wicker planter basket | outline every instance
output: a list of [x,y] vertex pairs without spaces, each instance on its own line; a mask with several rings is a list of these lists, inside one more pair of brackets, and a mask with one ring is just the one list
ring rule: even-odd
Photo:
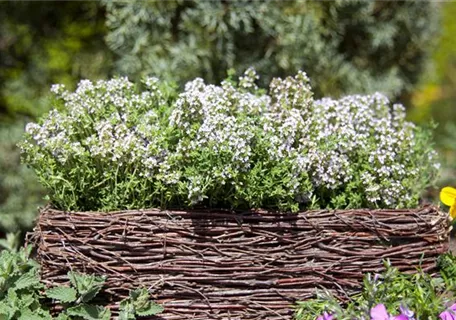
[[108,275],[104,297],[115,311],[115,303],[128,293],[128,289],[143,286],[149,287],[154,298],[166,308],[160,319],[291,319],[293,302],[311,297],[317,287],[324,287],[343,295],[359,288],[364,272],[381,272],[383,259],[389,259],[393,265],[404,271],[414,271],[420,264],[424,270],[433,271],[437,256],[448,250],[449,216],[432,206],[411,210],[357,210],[335,211],[322,210],[280,215],[264,211],[230,213],[222,211],[175,211],[143,210],[104,213],[90,212],[64,212],[46,208],[42,210],[33,235],[42,269],[42,278],[48,285],[65,282],[67,270],[71,270]]

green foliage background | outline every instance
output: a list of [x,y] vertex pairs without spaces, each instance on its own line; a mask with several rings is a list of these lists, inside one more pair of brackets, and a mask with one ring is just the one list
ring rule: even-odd
[[410,119],[418,123],[425,123],[431,118],[435,120],[439,125],[436,131],[436,141],[441,154],[443,165],[443,170],[439,186],[451,185],[456,187],[456,70],[456,43],[453,38],[456,34],[456,21],[454,18],[456,14],[456,2],[449,1],[442,4],[441,28],[440,35],[428,67],[429,72],[424,73],[418,86],[412,96],[412,102],[414,107],[410,112]]
[[30,229],[33,225],[38,206],[42,204],[44,195],[44,191],[36,178],[32,170],[20,164],[20,153],[15,144],[21,139],[24,129],[24,125],[21,121],[16,124],[10,124],[0,123],[0,171],[2,174],[0,176],[0,230],[9,231],[19,231],[25,229]]
[[147,2],[137,0],[126,2],[106,2],[108,32],[106,39],[109,46],[116,54],[116,66],[121,73],[135,76],[152,74],[161,78],[184,81],[200,76],[212,83],[218,83],[225,78],[227,69],[233,68],[241,72],[251,65],[263,76],[264,83],[269,83],[272,77],[294,74],[301,69],[306,71],[310,78],[317,97],[380,91],[392,97],[396,97],[410,90],[417,81],[437,30],[437,5],[427,1],[302,1],[155,1]]
[[72,88],[80,78],[104,78],[109,76],[112,64],[111,55],[103,39],[105,31],[103,8],[93,2],[25,2],[8,1],[0,3],[0,175],[0,232],[30,229],[33,225],[38,205],[44,205],[44,193],[32,171],[20,164],[19,151],[15,145],[20,139],[24,129],[25,122],[33,120],[51,107],[48,98],[49,86],[54,83],[64,83]]
[[105,31],[103,10],[96,3],[90,2],[75,3],[71,2],[56,3],[34,2],[0,2],[0,54],[2,58],[0,62],[0,117],[16,118],[22,116],[38,116],[51,107],[45,97],[51,83],[62,83],[72,86],[80,78],[91,78],[106,77],[110,69],[110,54],[105,45],[102,38]]

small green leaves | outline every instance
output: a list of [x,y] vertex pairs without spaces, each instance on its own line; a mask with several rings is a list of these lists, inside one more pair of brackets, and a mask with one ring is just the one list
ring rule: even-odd
[[[122,309],[119,313],[119,319],[117,320],[127,320],[136,319],[136,318],[133,311],[123,310]],[[0,319],[1,320],[1,317]]]
[[79,296],[78,301],[86,303],[93,299],[98,293],[101,289],[105,281],[105,277],[99,277],[94,275],[90,275],[82,274],[70,271],[68,274],[70,281],[73,286],[77,291]]
[[139,289],[137,289],[130,292],[130,300],[133,304],[135,310],[138,310],[142,309],[147,306],[147,304],[150,300],[150,295],[147,289],[143,288]]
[[65,312],[70,316],[75,316],[80,317],[87,320],[109,320],[111,315],[110,311],[107,309],[101,306],[97,306],[86,304],[81,304],[76,306],[68,308]]
[[47,297],[58,300],[64,303],[66,303],[75,302],[77,298],[76,296],[77,294],[76,290],[73,288],[60,286],[58,287],[51,288],[47,290],[46,289],[46,293]]
[[73,317],[89,320],[109,320],[111,316],[110,310],[101,306],[92,305],[87,303],[97,295],[101,289],[105,281],[105,277],[100,277],[93,275],[88,275],[70,271],[68,275],[72,287],[60,286],[48,289],[46,292],[47,297],[58,300],[61,302],[66,304],[63,312],[59,316],[58,320],[66,320],[75,319]]
[[16,252],[18,249],[21,243],[20,232],[16,232],[18,233],[9,233],[6,235],[6,239],[0,239],[0,248],[10,251]]
[[119,320],[135,319],[135,315],[142,316],[149,316],[159,314],[164,311],[164,307],[150,300],[150,295],[147,289],[143,288],[139,288],[130,292],[129,298],[123,300],[120,304],[120,309]]
[[141,308],[140,309],[136,309],[136,314],[140,316],[149,316],[159,314],[163,312],[164,310],[163,306],[160,305],[152,301],[149,301],[148,303]]
[[[38,275],[38,269],[39,265],[33,260],[29,258],[31,247],[23,248],[17,252],[4,250],[0,254],[0,320],[11,320],[15,319],[26,320],[42,320],[53,319],[48,311],[44,309],[40,301],[43,297],[39,292],[44,286],[40,283]],[[85,275],[73,272],[68,274],[71,283],[75,288],[60,286],[45,290],[46,297],[57,300],[63,303],[74,303],[78,300],[82,302],[90,301],[99,291],[104,283],[104,278],[91,275]],[[70,307],[68,315],[64,312],[58,319],[63,320],[69,319],[68,316],[77,316],[87,319],[110,319],[110,311],[101,307],[82,304]]]
[[16,280],[14,284],[14,288],[17,290],[28,288],[31,288],[37,286],[41,286],[40,283],[37,272],[37,269],[32,269],[22,275]]
[[32,312],[31,310],[27,310],[23,312],[22,312],[18,320],[48,320],[52,319],[49,314],[46,316],[40,315],[40,314],[36,312]]
[[[52,320],[53,318],[42,302],[45,298],[54,299],[63,305],[63,310],[55,320],[76,320],[80,319],[93,320],[108,320],[112,317],[110,310],[101,306],[86,304],[98,294],[105,282],[105,278],[93,275],[87,275],[75,272],[69,272],[68,277],[72,286],[58,286],[45,290],[45,296],[40,291],[45,287],[39,280],[38,274],[39,266],[35,261],[29,258],[31,247],[27,247],[16,252],[4,250],[0,254],[0,320]],[[142,295],[140,306],[149,307],[148,303]],[[126,319],[135,319],[133,312],[133,318]]]
[[41,297],[38,291],[44,286],[39,282],[38,271],[38,264],[29,257],[31,251],[31,247],[22,248],[18,251],[10,250],[3,250],[0,254],[0,319],[10,320],[15,319],[51,319],[49,312],[43,309],[39,300]]

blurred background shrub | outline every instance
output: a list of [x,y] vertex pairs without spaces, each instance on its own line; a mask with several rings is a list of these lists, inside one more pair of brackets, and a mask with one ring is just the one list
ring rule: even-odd
[[28,2],[9,1],[0,3],[0,178],[0,233],[30,229],[33,225],[38,206],[45,203],[43,191],[32,171],[20,164],[19,151],[16,145],[23,133],[26,122],[34,119],[51,108],[48,98],[49,87],[53,83],[64,83],[72,88],[80,78],[104,78],[108,76],[112,66],[110,50],[106,47],[103,37],[106,32],[103,8],[94,2]]
[[13,232],[30,229],[33,225],[37,210],[39,205],[43,204],[44,191],[40,185],[33,171],[20,164],[20,154],[19,150],[16,146],[17,141],[21,140],[24,130],[24,123],[21,122],[7,124],[3,123],[0,124],[0,224],[0,230],[9,232]]
[[441,4],[441,25],[440,34],[434,50],[426,68],[426,72],[422,74],[420,81],[416,89],[411,96],[411,105],[414,107],[409,110],[409,118],[417,123],[425,123],[432,119],[438,124],[435,134],[435,141],[440,152],[443,169],[439,185],[456,185],[456,43],[454,39],[456,35],[456,2],[450,1]]
[[[456,185],[456,110],[453,105],[455,94],[456,45],[453,40],[456,30],[456,3],[424,1],[227,1],[142,1],[137,0],[126,2],[0,2],[0,171],[0,221],[28,221],[36,212],[36,205],[44,203],[38,186],[33,184],[34,178],[19,162],[15,145],[25,122],[36,118],[51,107],[47,95],[51,83],[63,83],[71,89],[80,78],[104,79],[116,74],[127,75],[134,80],[146,74],[181,83],[198,76],[213,84],[226,77],[227,69],[234,68],[239,74],[252,65],[267,84],[271,77],[291,75],[301,68],[310,75],[317,98],[326,95],[336,97],[346,93],[382,91],[393,100],[407,104],[410,119],[423,124],[434,118],[439,125],[436,139],[446,165],[443,172],[448,184]],[[0,232],[29,226],[33,223],[14,224],[0,223]]]
[[63,83],[69,86],[74,85],[79,78],[93,78],[106,77],[111,67],[110,53],[103,40],[105,32],[104,11],[95,2],[28,2],[9,1],[0,3],[0,71],[0,117],[3,121],[7,118],[14,119],[25,116],[36,117],[51,107],[45,99],[51,83]]
[[135,1],[117,2],[106,1],[107,44],[116,54],[116,68],[121,73],[135,76],[153,74],[157,76],[182,82],[197,77],[202,77],[209,82],[216,83],[225,78],[227,69],[233,68],[240,72],[252,65],[262,77],[264,83],[269,83],[272,77],[294,74],[299,70],[305,70],[312,80],[311,84],[319,98],[324,95],[337,96],[342,94],[380,91],[391,97],[396,97],[410,90],[417,81],[437,30],[437,5],[426,1],[196,1]]

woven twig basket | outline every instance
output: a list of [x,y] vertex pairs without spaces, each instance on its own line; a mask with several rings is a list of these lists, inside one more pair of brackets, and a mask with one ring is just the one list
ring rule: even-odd
[[311,297],[317,288],[328,288],[341,296],[359,288],[364,272],[380,272],[383,268],[383,259],[389,259],[393,265],[404,271],[414,271],[419,266],[430,273],[436,267],[436,257],[448,250],[449,216],[432,206],[411,210],[382,210],[308,211],[295,214],[280,214],[263,211],[235,213],[220,211],[180,211],[136,210],[104,213],[94,212],[64,212],[45,207],[41,212],[32,240],[37,244],[37,257],[42,267],[42,280],[49,285],[65,282],[68,269],[108,276],[103,297],[115,311],[117,302],[128,294],[128,289],[143,286],[149,288],[154,298],[166,308],[160,319],[291,319],[293,302]]

